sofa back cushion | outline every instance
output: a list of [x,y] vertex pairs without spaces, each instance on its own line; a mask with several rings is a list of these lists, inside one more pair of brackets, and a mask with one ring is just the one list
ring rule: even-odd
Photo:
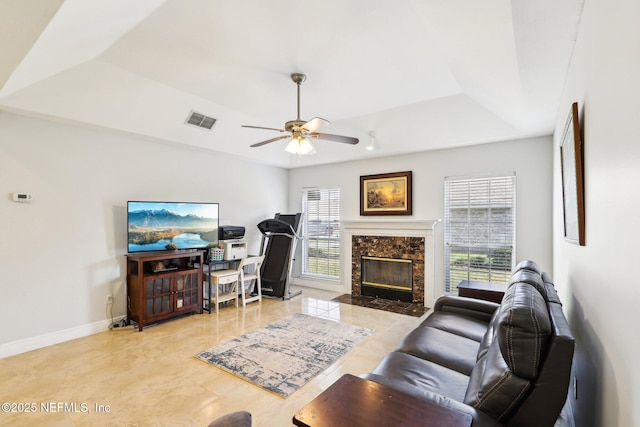
[[550,276],[546,272],[542,272],[541,277],[545,285],[547,296],[547,301],[558,304],[562,304]]
[[511,292],[506,293],[496,320],[498,327],[496,332],[501,352],[511,371],[519,376],[531,379],[537,378],[541,360],[546,351],[547,343],[551,334],[551,323],[546,302],[536,290],[524,283],[517,283],[512,286]]
[[551,332],[551,326],[547,306],[543,298],[536,288],[528,283],[519,282],[511,285],[507,290],[493,322],[493,338],[486,349],[481,347],[479,354],[483,352],[472,372],[464,402],[500,420],[507,418],[511,412],[524,398],[537,377],[541,363],[544,357]]
[[548,344],[548,349],[536,380],[527,394],[526,400],[521,403],[509,417],[505,424],[510,426],[525,427],[550,427],[554,425],[565,403],[568,392],[575,344],[574,339],[560,304],[556,303],[548,303],[548,308],[552,324],[553,333]]
[[[545,273],[539,273],[537,266],[533,261],[526,261],[520,262],[514,271],[509,283],[509,288],[516,283],[526,283],[534,287],[541,294],[545,301],[549,302],[551,300],[559,302],[557,294],[549,276]],[[478,361],[487,352],[495,336],[495,328],[498,321],[497,318],[501,310],[496,310],[483,337],[477,356]]]
[[514,273],[520,270],[528,270],[541,274],[541,270],[535,262],[531,260],[524,260],[517,264],[514,270],[513,271]]
[[540,273],[530,270],[526,269],[522,269],[515,272],[511,277],[509,284],[510,287],[515,283],[526,283],[536,288],[537,291],[541,294],[545,301],[548,301],[548,297],[546,287],[544,282]]

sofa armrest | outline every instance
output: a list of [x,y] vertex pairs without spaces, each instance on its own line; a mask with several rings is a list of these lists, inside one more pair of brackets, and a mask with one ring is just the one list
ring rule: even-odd
[[488,321],[500,305],[500,304],[493,302],[471,298],[446,295],[437,299],[434,305],[434,312],[448,312],[477,318]]

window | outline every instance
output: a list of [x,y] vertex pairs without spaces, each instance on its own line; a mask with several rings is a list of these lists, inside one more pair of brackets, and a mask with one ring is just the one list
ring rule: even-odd
[[507,176],[468,178],[445,178],[445,211],[444,215],[445,241],[445,292],[456,292],[459,281],[472,280],[499,283],[507,283],[514,264],[515,232],[515,173]]
[[314,188],[303,190],[302,204],[303,216],[303,234],[304,242],[302,252],[303,259],[302,266],[302,274],[332,279],[339,279],[340,273],[340,188]]

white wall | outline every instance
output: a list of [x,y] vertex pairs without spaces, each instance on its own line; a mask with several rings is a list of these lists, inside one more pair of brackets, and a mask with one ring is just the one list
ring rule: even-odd
[[[289,188],[289,211],[300,211],[302,188],[316,186],[339,186],[341,190],[341,217],[345,220],[359,219],[359,177],[363,175],[411,170],[413,179],[413,215],[409,217],[398,217],[393,219],[411,219],[430,220],[443,218],[444,178],[450,176],[516,172],[517,226],[516,259],[534,259],[545,271],[551,271],[552,267],[552,158],[552,137],[541,137],[525,140],[501,142],[461,148],[433,151],[344,163],[332,165],[294,169],[290,171]],[[443,234],[441,224],[436,234],[436,286],[436,295],[442,294],[443,272]]]
[[[220,202],[220,221],[246,227],[249,250],[252,254],[259,250],[260,234],[255,225],[287,207],[287,170],[257,165],[227,155],[100,130],[60,124],[0,112],[0,296],[0,319],[3,326],[0,336],[0,357],[102,330],[107,327],[106,294],[114,294],[114,316],[126,315],[125,295],[126,205],[127,200],[154,200]],[[32,204],[21,204],[10,201],[12,192],[28,192],[35,196]]]
[[[554,278],[565,305],[565,310],[577,342],[577,351],[574,365],[578,381],[578,399],[573,402],[577,426],[640,426],[640,334],[637,329],[640,289],[635,268],[639,261],[640,197],[640,84],[640,3],[636,0],[593,0],[586,2],[555,132],[554,199]],[[559,155],[560,139],[570,104],[575,101],[579,102],[585,144],[586,247],[580,247],[563,241],[562,200]]]
[[[56,123],[0,112],[0,190],[4,195],[0,200],[0,278],[0,312],[1,320],[13,327],[4,329],[0,339],[0,356],[11,354],[104,330],[109,316],[105,309],[105,296],[112,293],[115,298],[114,316],[125,315],[126,200],[216,201],[221,203],[221,221],[246,226],[250,252],[258,252],[260,237],[255,224],[277,212],[296,212],[300,210],[302,187],[337,185],[342,189],[342,218],[359,219],[359,175],[413,170],[413,219],[437,219],[443,216],[443,179],[448,176],[516,171],[518,224],[517,259],[533,258],[546,270],[552,269],[551,238],[552,140],[545,137],[314,167],[287,170],[248,163],[233,157],[188,147],[105,131]],[[32,192],[35,198],[32,204],[18,204],[9,200],[13,192]],[[436,283],[442,284],[442,233],[440,228],[438,246]]]

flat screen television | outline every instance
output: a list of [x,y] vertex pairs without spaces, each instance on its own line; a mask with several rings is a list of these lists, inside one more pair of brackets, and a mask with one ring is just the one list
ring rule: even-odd
[[128,201],[127,208],[128,252],[177,250],[203,248],[218,244],[219,210],[219,203],[173,202]]

